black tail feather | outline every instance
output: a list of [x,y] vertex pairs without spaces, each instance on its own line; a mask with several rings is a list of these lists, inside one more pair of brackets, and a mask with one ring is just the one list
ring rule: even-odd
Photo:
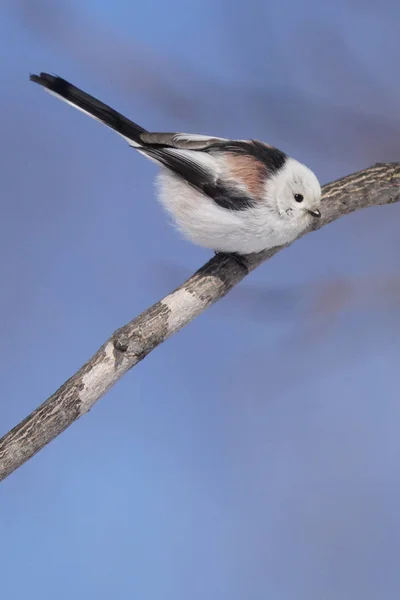
[[30,80],[40,85],[94,117],[98,119],[121,135],[139,144],[142,144],[140,134],[147,131],[121,114],[99,100],[71,84],[62,78],[45,73],[40,73],[40,75],[30,75]]

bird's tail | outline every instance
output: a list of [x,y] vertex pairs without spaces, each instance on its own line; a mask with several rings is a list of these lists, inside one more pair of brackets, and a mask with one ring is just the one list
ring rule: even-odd
[[126,139],[131,146],[142,146],[140,135],[147,131],[107,105],[61,78],[45,73],[40,73],[40,75],[31,75],[30,80],[42,86],[49,92],[111,128]]

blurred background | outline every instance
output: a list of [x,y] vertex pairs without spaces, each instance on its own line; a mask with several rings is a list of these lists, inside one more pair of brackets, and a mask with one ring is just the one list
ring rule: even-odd
[[[29,598],[219,600],[399,599],[400,595],[400,542],[399,403],[398,382],[400,278],[398,273],[400,205],[372,209],[349,216],[302,239],[255,271],[227,297],[155,351],[123,379],[92,411],[6,480],[1,487],[0,550],[2,596],[8,600]],[[109,130],[46,94],[28,81],[29,73],[44,70],[65,77],[150,129],[206,133],[234,138],[259,138],[279,147],[312,167],[323,183],[378,162],[400,160],[399,3],[394,0],[280,1],[203,0],[199,1],[0,0],[1,127],[0,318],[1,348],[0,435],[7,432],[71,376],[113,331],[173,289],[211,257],[209,251],[189,245],[174,231],[154,197],[155,166],[136,154]]]

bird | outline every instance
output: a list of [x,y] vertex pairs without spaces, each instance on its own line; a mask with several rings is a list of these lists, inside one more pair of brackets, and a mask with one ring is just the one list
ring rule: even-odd
[[156,184],[159,200],[183,236],[195,244],[212,250],[217,254],[229,254],[235,257],[240,257],[288,244],[309,228],[314,220],[321,217],[321,187],[317,177],[310,168],[277,148],[257,140],[237,140],[197,134],[177,133],[157,133],[148,131],[109,106],[60,77],[43,72],[38,75],[30,74],[30,80],[42,86],[48,92],[109,127],[125,139],[130,146],[159,165],[160,169]]

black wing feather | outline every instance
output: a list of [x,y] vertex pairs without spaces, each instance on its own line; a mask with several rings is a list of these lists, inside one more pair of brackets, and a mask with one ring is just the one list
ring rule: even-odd
[[160,163],[184,179],[189,183],[202,191],[208,187],[212,188],[215,184],[217,179],[215,174],[211,169],[207,169],[200,161],[196,161],[194,152],[192,157],[188,156],[188,152],[180,152],[170,148],[164,148],[145,146],[141,148],[142,152]]
[[195,188],[209,197],[218,205],[226,209],[240,211],[254,205],[256,201],[252,198],[247,196],[239,189],[232,186],[220,179],[216,177],[215,172],[203,166],[202,162],[194,160],[196,152],[189,153],[193,155],[193,159],[189,156],[187,150],[185,153],[169,148],[146,147],[141,149],[141,151],[157,161],[181,177]]

